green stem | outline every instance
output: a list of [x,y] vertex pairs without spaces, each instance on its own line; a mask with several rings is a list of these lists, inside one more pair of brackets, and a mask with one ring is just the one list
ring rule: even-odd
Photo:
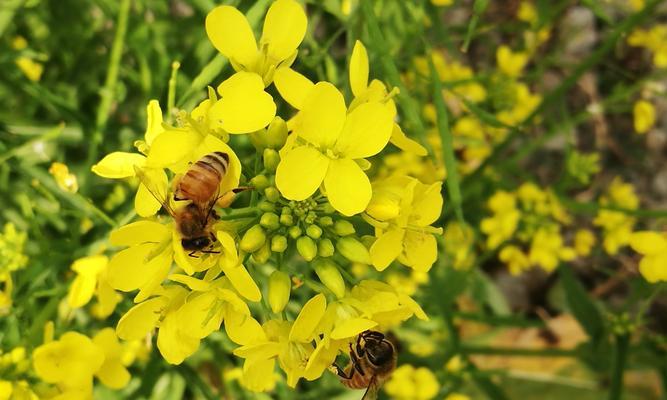
[[180,68],[180,64],[177,60],[172,63],[172,72],[168,84],[168,90],[167,113],[167,122],[172,124],[174,114],[176,91],[176,85],[178,69]]
[[31,148],[34,145],[39,142],[47,141],[55,139],[59,137],[63,131],[65,126],[64,123],[62,123],[38,137],[30,140],[24,143],[9,150],[0,156],[0,164],[1,164],[15,156],[21,152],[22,150]]
[[492,355],[515,356],[544,357],[577,357],[580,353],[575,349],[563,349],[555,348],[533,349],[522,348],[500,347],[481,346],[471,345],[463,345],[461,348],[462,353],[469,355]]
[[124,45],[124,40],[127,29],[130,4],[130,0],[121,0],[117,22],[116,30],[111,50],[104,87],[100,91],[101,100],[97,110],[95,125],[89,145],[87,165],[92,165],[98,157],[99,146],[102,141],[104,130],[108,121],[110,111],[114,97],[117,82],[120,63]]
[[258,216],[259,214],[258,210],[254,211],[250,211],[237,213],[232,213],[220,216],[218,220],[232,220],[246,218],[253,218]]
[[609,394],[609,400],[620,400],[622,395],[623,387],[623,375],[627,357],[627,352],[629,344],[629,336],[626,334],[616,335],[616,343],[612,367],[611,386]]

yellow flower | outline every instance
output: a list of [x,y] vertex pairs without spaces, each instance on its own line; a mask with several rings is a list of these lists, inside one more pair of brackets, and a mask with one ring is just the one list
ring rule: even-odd
[[496,50],[496,61],[500,70],[507,75],[514,78],[518,77],[521,73],[528,61],[528,54],[521,52],[513,52],[508,46],[502,45]]
[[468,396],[463,394],[457,393],[451,393],[444,399],[447,400],[470,400],[472,399]]
[[630,240],[630,246],[637,252],[645,256],[640,260],[639,270],[646,280],[652,283],[663,281],[667,281],[667,234],[649,231],[640,231],[632,234]]
[[122,357],[125,350],[119,341],[113,328],[104,328],[95,335],[92,340],[95,345],[103,351],[104,357],[104,362],[95,374],[105,386],[115,389],[119,389],[125,387],[128,383],[131,377],[129,372],[126,367],[127,364],[123,363]]
[[396,177],[373,183],[373,197],[367,208],[364,218],[374,226],[377,239],[370,248],[371,259],[375,268],[381,271],[385,269],[396,259],[403,264],[419,271],[428,271],[437,259],[437,243],[434,234],[442,234],[442,229],[429,226],[439,218],[442,209],[443,199],[441,193],[442,182],[425,185],[413,178],[407,177]]
[[457,269],[467,269],[473,266],[476,258],[476,254],[473,247],[475,242],[475,235],[473,230],[469,225],[465,225],[458,222],[451,222],[446,228],[444,232],[444,237],[445,243],[444,247],[446,252],[452,260],[452,265]]
[[531,262],[527,255],[519,248],[517,246],[509,245],[504,247],[503,247],[499,254],[499,259],[505,263],[509,267],[509,272],[513,275],[518,275],[531,267]]
[[416,368],[409,364],[405,364],[396,369],[389,380],[385,385],[384,388],[389,395],[398,400],[428,400],[434,398],[437,394],[440,386],[434,374],[428,369],[424,367]]
[[257,74],[261,77],[266,87],[272,82],[275,70],[281,66],[290,66],[296,57],[297,48],[305,35],[307,24],[306,14],[300,4],[293,0],[277,0],[271,6],[266,15],[261,40],[257,43],[250,24],[243,14],[235,8],[230,6],[219,6],[208,13],[206,20],[206,31],[209,38],[214,47],[229,59],[231,64],[236,71],[245,71]]
[[[632,232],[636,219],[623,212],[606,209],[600,209],[593,222],[597,226],[603,228],[603,245],[607,253],[611,255],[615,255],[619,249],[629,243]],[[624,182],[617,176],[609,186],[605,195],[601,196],[600,203],[603,206],[618,207],[633,210],[638,208],[639,200],[634,191],[634,187],[630,184]]]
[[482,231],[488,235],[487,242],[487,246],[491,249],[495,249],[503,242],[512,237],[517,228],[521,214],[517,208],[515,195],[505,191],[498,191],[488,200],[488,206],[494,215],[483,219],[480,226]]
[[630,6],[633,11],[639,11],[644,8],[645,4],[645,0],[629,0],[629,2]]
[[311,89],[303,102],[298,124],[293,131],[299,141],[283,156],[276,172],[276,184],[284,197],[293,200],[304,200],[313,194],[323,182],[330,203],[338,211],[347,216],[356,214],[364,210],[371,198],[372,190],[368,178],[356,161],[379,153],[389,141],[393,125],[393,114],[380,102],[369,102],[361,105],[348,114],[343,96],[333,85],[327,82],[320,82]]
[[30,58],[25,56],[19,56],[15,61],[17,66],[30,81],[36,82],[40,80],[44,69],[43,65],[41,63],[37,62]]
[[117,303],[120,301],[120,297],[109,284],[106,276],[107,272],[108,258],[105,256],[92,256],[79,259],[72,264],[71,269],[77,273],[77,276],[72,283],[69,289],[68,300],[70,307],[76,308],[85,306],[90,300],[95,293],[99,302],[94,307],[94,315],[100,319],[105,318],[113,312]]
[[33,364],[36,375],[45,382],[56,384],[64,394],[70,391],[88,393],[92,396],[92,390],[93,376],[104,363],[105,355],[103,351],[87,337],[79,333],[70,331],[63,334],[59,340],[44,344],[35,349],[33,353]]
[[53,175],[59,187],[63,190],[72,193],[76,193],[78,189],[78,185],[76,176],[70,173],[67,165],[58,162],[54,162],[49,169],[49,173]]
[[431,3],[436,6],[448,6],[452,4],[453,4],[453,0],[431,0]]
[[655,108],[652,103],[645,100],[638,100],[633,107],[634,128],[637,134],[643,134],[649,131],[654,125],[656,121],[656,117]]
[[517,18],[522,21],[529,23],[531,26],[536,25],[539,21],[539,16],[535,7],[532,1],[523,0],[520,4],[517,13]]
[[548,272],[552,271],[557,267],[560,260],[569,261],[575,258],[576,254],[572,248],[564,247],[562,237],[557,229],[539,228],[532,239],[528,256],[531,263],[540,266]]
[[595,235],[590,230],[586,229],[579,229],[575,234],[574,240],[574,244],[575,252],[580,256],[588,256],[591,252],[592,247],[595,245],[596,241]]
[[653,54],[653,62],[656,67],[661,68],[667,67],[667,25],[663,24],[659,24],[654,26],[649,30],[639,28],[634,30],[628,37],[627,42],[632,46],[644,47],[650,50]]

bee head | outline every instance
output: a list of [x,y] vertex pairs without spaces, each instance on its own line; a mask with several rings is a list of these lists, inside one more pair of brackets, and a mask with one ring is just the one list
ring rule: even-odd
[[210,238],[207,236],[202,236],[204,237],[199,237],[186,239],[182,239],[182,247],[186,250],[190,251],[197,250],[201,250],[209,246],[211,242]]

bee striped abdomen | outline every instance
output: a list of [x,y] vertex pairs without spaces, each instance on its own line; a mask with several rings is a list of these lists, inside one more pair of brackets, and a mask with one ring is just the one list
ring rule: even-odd
[[203,157],[191,166],[179,182],[174,194],[175,200],[191,200],[196,203],[205,203],[209,201],[217,194],[218,188],[229,166],[229,156],[221,152],[214,152]]
[[[356,370],[351,379],[341,379],[342,384],[347,387],[351,389],[363,389],[368,387],[370,381],[371,375],[366,371],[364,376],[357,372]],[[348,376],[352,372],[352,368],[351,364],[345,371]]]

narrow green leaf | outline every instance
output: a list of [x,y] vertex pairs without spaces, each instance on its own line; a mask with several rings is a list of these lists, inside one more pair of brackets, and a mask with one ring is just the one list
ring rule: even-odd
[[442,85],[432,60],[429,56],[429,62],[431,74],[431,80],[433,87],[433,100],[437,116],[437,125],[441,140],[442,155],[447,172],[446,184],[450,198],[451,204],[456,214],[457,218],[461,223],[465,223],[462,208],[462,200],[459,182],[458,169],[453,147],[453,139],[449,127],[449,117],[447,108],[442,95]]
[[571,311],[582,327],[590,337],[595,345],[602,337],[605,329],[603,320],[600,312],[583,286],[575,277],[571,269],[565,265],[560,265],[559,270],[560,277],[565,292],[568,305]]
[[490,0],[475,0],[473,4],[473,14],[468,25],[463,45],[461,47],[461,51],[467,52],[470,42],[473,36],[480,18],[488,6]]

